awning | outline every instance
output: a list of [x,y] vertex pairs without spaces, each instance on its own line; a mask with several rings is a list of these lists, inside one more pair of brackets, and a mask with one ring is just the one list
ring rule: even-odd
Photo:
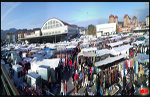
[[113,57],[109,57],[101,61],[97,62],[95,62],[95,66],[98,67],[99,66],[106,65],[115,61],[119,60],[123,58],[127,58],[125,57],[129,55],[128,54],[124,54],[119,56]]

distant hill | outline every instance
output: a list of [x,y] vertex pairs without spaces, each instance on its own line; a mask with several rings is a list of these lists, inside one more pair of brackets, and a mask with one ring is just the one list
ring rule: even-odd
[[7,33],[13,33],[18,30],[15,28],[11,28],[8,30],[2,30],[1,28],[1,39],[5,39]]

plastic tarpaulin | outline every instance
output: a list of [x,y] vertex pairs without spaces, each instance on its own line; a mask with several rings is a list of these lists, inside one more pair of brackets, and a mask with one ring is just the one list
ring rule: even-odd
[[49,48],[45,48],[45,50],[46,52],[53,49]]
[[139,54],[133,59],[136,61],[141,62],[139,63],[144,63],[149,62],[149,55],[145,54]]

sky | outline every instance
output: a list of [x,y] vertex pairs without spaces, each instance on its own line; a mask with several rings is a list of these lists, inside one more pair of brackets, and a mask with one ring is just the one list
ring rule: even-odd
[[74,24],[78,26],[86,27],[90,24],[96,25],[99,24],[108,23],[110,14],[117,15],[118,17],[118,21],[122,21],[123,23],[123,18],[125,14],[128,14],[132,21],[133,16],[137,16],[138,22],[140,21],[144,21],[146,20],[146,16],[149,15],[149,2],[1,2],[1,29],[3,30],[7,30],[11,28],[21,29],[25,29],[42,28],[42,27],[47,20],[54,17],[59,19],[70,24]]

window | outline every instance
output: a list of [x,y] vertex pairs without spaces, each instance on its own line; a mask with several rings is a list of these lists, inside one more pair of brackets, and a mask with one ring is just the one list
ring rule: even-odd
[[57,27],[60,25],[56,24],[56,28]]
[[50,26],[48,26],[48,29],[50,29]]
[[53,24],[55,24],[55,21],[53,21]]
[[31,86],[31,78],[29,77],[27,77],[27,84],[28,82]]
[[54,32],[51,33],[54,34]]
[[18,72],[18,78],[20,78],[20,72]]
[[58,23],[58,21],[55,22]]
[[59,25],[62,26],[62,24]]

